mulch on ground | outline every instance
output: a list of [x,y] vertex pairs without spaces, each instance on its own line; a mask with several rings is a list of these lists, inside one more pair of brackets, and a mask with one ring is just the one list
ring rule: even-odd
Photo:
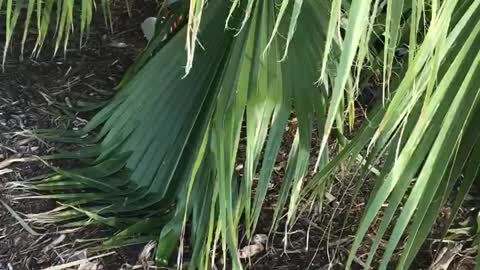
[[[113,26],[114,32],[110,33],[104,24],[103,16],[98,12],[94,19],[94,25],[86,43],[80,49],[78,35],[74,35],[65,54],[61,51],[52,59],[53,44],[46,43],[39,58],[21,57],[16,43],[11,46],[13,50],[8,54],[4,72],[0,74],[0,200],[11,208],[24,219],[22,213],[27,214],[44,212],[56,207],[56,202],[47,200],[15,200],[19,195],[26,196],[25,191],[14,189],[12,183],[27,180],[32,177],[48,173],[49,169],[41,162],[10,162],[34,155],[40,156],[56,152],[57,144],[36,139],[31,132],[36,129],[68,129],[82,127],[92,113],[77,113],[72,109],[82,102],[96,102],[106,100],[115,93],[114,88],[146,43],[140,28],[140,23],[156,9],[151,7],[154,3],[145,6],[138,2],[132,9],[132,18],[128,17],[127,13],[122,7],[113,7],[115,19]],[[33,235],[25,230],[5,207],[0,206],[0,269],[41,269],[54,265],[81,258],[82,254],[77,252],[74,241],[79,237],[89,238],[105,235],[104,229],[92,228],[80,235],[65,235],[55,233],[58,229],[52,226],[45,228],[29,224],[38,235]],[[132,261],[120,252],[115,258],[121,264]],[[32,33],[27,41],[26,52],[35,42],[36,36]],[[75,165],[70,162],[54,162],[55,166],[69,167]],[[112,264],[114,270],[119,268]]]

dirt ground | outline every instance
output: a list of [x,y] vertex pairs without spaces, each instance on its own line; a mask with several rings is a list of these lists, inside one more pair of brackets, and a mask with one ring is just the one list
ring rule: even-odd
[[[50,44],[46,44],[40,57],[34,60],[26,56],[21,59],[15,48],[9,53],[4,73],[0,73],[0,269],[41,269],[86,258],[82,248],[83,242],[78,240],[109,236],[108,228],[89,227],[79,232],[69,234],[61,233],[56,226],[40,226],[29,222],[26,215],[48,211],[57,206],[56,202],[48,200],[22,200],[17,198],[31,194],[19,187],[18,183],[48,172],[48,168],[39,161],[15,162],[34,155],[43,155],[55,152],[58,145],[36,139],[30,131],[41,128],[71,128],[83,126],[92,114],[74,112],[70,109],[80,102],[92,100],[105,100],[114,93],[114,87],[145,44],[139,25],[145,17],[154,15],[156,4],[136,1],[132,9],[132,18],[128,17],[126,10],[113,6],[114,32],[110,33],[104,26],[102,15],[97,15],[87,43],[83,48],[78,49],[78,39],[73,37],[65,59],[61,53],[52,60]],[[347,173],[337,177],[330,192],[332,200],[324,206],[321,213],[307,217],[301,217],[291,232],[287,235],[289,245],[285,246],[282,240],[286,237],[281,230],[275,234],[264,251],[244,263],[253,269],[342,269],[354,236],[355,229],[367,200],[370,186],[366,185],[354,201],[352,211],[348,215],[352,194],[352,176]],[[115,250],[115,254],[96,259],[99,268],[88,269],[139,269],[143,267],[136,262],[145,245]],[[258,234],[268,233],[272,214],[269,203],[274,201],[286,162],[282,158],[288,154],[288,141],[292,139],[287,134],[281,151],[272,186],[258,226]],[[436,245],[427,244],[420,254],[414,269],[427,269],[434,259]],[[473,260],[470,256],[459,253],[449,269],[474,269]],[[353,269],[360,269],[365,258],[359,255]],[[62,161],[53,164],[68,167],[76,164]],[[33,44],[35,36],[31,34],[28,46]],[[32,231],[28,231],[22,222],[26,222]],[[79,269],[77,265],[67,269]],[[291,126],[296,127],[293,120]]]

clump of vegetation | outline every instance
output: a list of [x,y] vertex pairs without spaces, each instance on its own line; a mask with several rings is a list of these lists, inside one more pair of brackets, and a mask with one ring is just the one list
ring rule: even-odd
[[[377,268],[386,269],[397,247],[402,243],[402,255],[396,263],[398,269],[408,269],[429,233],[441,208],[453,194],[455,199],[447,226],[451,224],[465,196],[478,177],[480,146],[478,128],[480,113],[478,78],[480,59],[480,1],[474,0],[387,0],[233,1],[190,0],[173,9],[167,19],[158,21],[153,39],[124,77],[115,96],[80,131],[39,130],[37,135],[50,140],[79,143],[84,148],[74,153],[60,153],[47,158],[77,158],[87,163],[85,167],[72,170],[53,168],[55,172],[33,184],[45,190],[51,185],[64,205],[43,217],[43,222],[61,222],[75,225],[102,224],[113,227],[118,231],[100,247],[109,248],[157,240],[156,260],[158,264],[168,265],[172,253],[176,251],[181,265],[186,240],[191,242],[189,268],[208,269],[212,261],[212,250],[220,246],[224,258],[228,256],[233,269],[243,268],[238,253],[240,237],[239,226],[243,224],[247,240],[253,237],[290,114],[294,112],[298,123],[275,208],[271,230],[276,230],[284,217],[286,232],[294,225],[299,215],[315,203],[321,203],[330,179],[340,168],[362,164],[358,172],[358,188],[380,159],[382,164],[346,263],[349,268],[369,228],[386,204],[364,267],[370,268],[383,238],[389,239]],[[27,34],[33,10],[37,9],[38,51],[46,35],[55,2],[57,49],[62,39],[66,42],[73,28],[76,4],[73,0],[43,2],[28,0],[24,30]],[[370,109],[361,128],[348,137],[344,134],[355,125],[357,98],[373,80],[380,91],[377,104]],[[19,16],[24,7],[22,2],[7,0],[6,52]],[[82,0],[80,6],[80,33],[87,33],[95,2]],[[244,122],[246,138],[244,173],[240,178],[235,173],[241,131]],[[337,140],[341,146],[337,153],[328,153],[328,140]],[[311,141],[316,139],[320,142],[317,156],[312,157]],[[109,23],[108,1],[101,1]],[[306,181],[310,169],[316,173]]]

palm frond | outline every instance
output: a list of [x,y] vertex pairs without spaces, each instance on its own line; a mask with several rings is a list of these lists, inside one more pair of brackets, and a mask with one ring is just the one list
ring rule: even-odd
[[[175,247],[174,243],[183,235],[187,221],[192,221],[192,240],[197,244],[193,252],[199,255],[196,267],[210,263],[210,250],[218,240],[225,254],[229,253],[235,268],[242,268],[237,253],[239,240],[237,229],[244,216],[248,238],[252,235],[257,222],[291,109],[295,108],[299,125],[275,216],[275,227],[291,193],[289,219],[293,219],[302,184],[308,170],[313,124],[313,119],[318,119],[318,124],[323,125],[328,96],[326,90],[314,84],[322,53],[323,41],[326,34],[330,6],[320,1],[303,4],[301,14],[297,5],[287,10],[287,15],[295,13],[298,28],[288,45],[291,56],[280,62],[287,45],[277,38],[271,39],[271,34],[276,27],[292,32],[290,23],[277,20],[278,11],[273,3],[256,2],[252,8],[252,17],[248,19],[241,33],[223,30],[218,18],[226,20],[229,13],[228,6],[221,2],[208,4],[204,12],[196,39],[200,40],[204,49],[195,52],[195,60],[189,75],[182,79],[180,68],[189,54],[179,51],[189,30],[184,28],[141,66],[133,67],[135,71],[129,81],[125,81],[116,98],[93,118],[79,135],[83,136],[101,126],[99,133],[91,142],[99,142],[99,152],[92,152],[96,165],[73,172],[59,171],[59,175],[46,179],[42,184],[53,184],[57,181],[70,181],[85,188],[107,193],[92,208],[90,199],[77,205],[96,216],[97,221],[118,212],[143,218],[137,213],[156,207],[167,210],[174,206],[174,213],[161,231],[156,261],[163,263]],[[246,147],[245,174],[240,180],[234,172],[242,124],[245,117],[248,138]],[[231,14],[231,25],[240,28],[244,20],[242,14],[237,10]],[[252,192],[256,170],[262,172],[254,196]],[[309,31],[307,25],[324,25],[314,31]],[[199,195],[197,185],[210,187]],[[328,158],[325,151],[322,156],[322,167]],[[312,46],[306,51],[302,45],[309,42]],[[268,54],[263,53],[268,44]],[[58,138],[68,141],[70,137]],[[100,190],[98,182],[104,183]],[[336,44],[334,50],[340,50]]]
[[[31,32],[37,32],[37,38],[31,54],[38,56],[48,35],[55,36],[54,55],[62,45],[65,52],[74,28],[75,19],[78,15],[80,24],[80,46],[82,46],[84,41],[84,36],[88,34],[92,20],[96,5],[94,0],[82,0],[78,6],[74,0],[48,0],[44,1],[36,0],[20,0],[22,1],[7,0],[4,8],[2,0],[0,3],[0,9],[5,12],[5,43],[2,63],[4,66],[10,45],[14,42],[14,33],[16,33],[19,25],[18,18],[24,18],[24,22],[21,24],[23,33],[21,40],[21,51],[23,56],[25,46],[27,39]],[[112,23],[110,5],[110,0],[102,0],[101,7],[104,14],[106,27],[112,28]]]

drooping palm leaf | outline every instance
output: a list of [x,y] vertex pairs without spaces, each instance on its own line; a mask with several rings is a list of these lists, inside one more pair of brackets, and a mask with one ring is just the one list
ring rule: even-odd
[[[374,156],[382,152],[378,150],[384,148],[393,137],[400,136],[406,143],[398,146],[394,153],[390,150],[390,155],[395,154],[395,163],[390,167],[386,166],[384,175],[378,181],[378,187],[373,194],[356,237],[349,260],[350,264],[369,226],[380,209],[381,205],[388,199],[388,205],[369,255],[367,266],[371,263],[379,243],[393,218],[408,187],[413,185],[413,189],[404,205],[389,240],[380,268],[385,270],[395,249],[413,216],[413,224],[409,231],[409,237],[401,259],[397,267],[403,269],[411,264],[421,242],[426,238],[429,228],[433,223],[441,205],[446,199],[452,188],[447,188],[446,181],[456,182],[457,178],[452,178],[444,170],[459,159],[455,159],[459,145],[471,120],[477,112],[477,100],[478,90],[471,76],[477,71],[475,54],[478,50],[478,42],[475,15],[478,11],[478,2],[470,1],[465,10],[454,12],[456,5],[455,1],[447,1],[442,4],[440,11],[436,16],[437,20],[432,22],[423,43],[415,55],[399,85],[383,119],[379,126],[371,146]],[[409,123],[414,123],[414,129],[407,132],[402,127]],[[420,111],[414,109],[419,103],[423,104]],[[431,80],[440,81],[432,88]],[[445,43],[437,37],[446,35]],[[468,156],[468,152],[463,151],[458,154]],[[443,64],[439,69],[437,62]],[[460,18],[451,22],[451,18]],[[431,203],[435,195],[435,204]]]
[[[5,64],[7,53],[11,45],[15,40],[13,35],[17,30],[20,24],[24,29],[18,30],[23,32],[21,40],[21,53],[23,54],[27,38],[31,32],[37,32],[37,38],[31,55],[39,55],[48,34],[55,38],[54,55],[62,45],[65,52],[70,39],[70,36],[73,31],[73,25],[76,17],[79,17],[80,31],[80,46],[83,46],[83,37],[88,34],[93,15],[95,8],[95,0],[81,0],[77,6],[77,1],[71,0],[48,0],[44,1],[38,0],[23,0],[17,1],[11,0],[7,0],[4,8],[2,0],[0,3],[0,9],[5,12],[5,43],[2,63]],[[103,0],[101,6],[104,14],[107,27],[112,27],[110,4],[110,0]],[[24,23],[18,23],[20,15],[25,13]]]

